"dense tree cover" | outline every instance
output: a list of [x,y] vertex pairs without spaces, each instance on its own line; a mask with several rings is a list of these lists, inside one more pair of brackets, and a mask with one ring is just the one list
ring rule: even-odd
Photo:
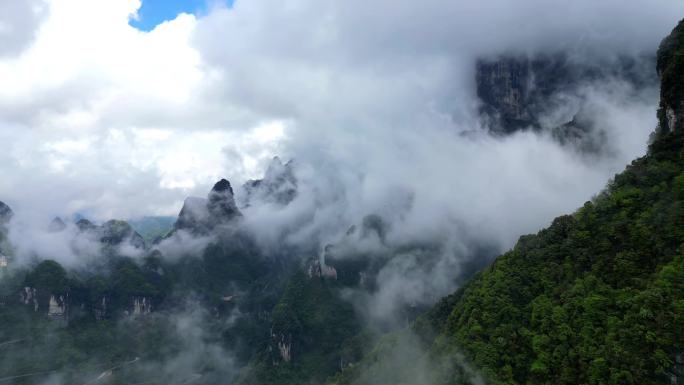
[[[220,383],[230,378],[262,347],[269,343],[270,312],[276,304],[283,285],[280,274],[284,268],[262,258],[246,240],[233,239],[209,244],[200,255],[188,255],[177,260],[165,260],[157,250],[141,258],[131,258],[105,252],[93,266],[67,270],[55,261],[47,260],[21,268],[15,267],[5,273],[0,280],[0,377],[18,384],[40,384],[53,374],[65,383],[88,383],[111,368],[115,368],[106,383],[119,384],[141,383],[160,384],[182,383],[202,379],[201,383]],[[65,299],[66,311],[63,316],[47,317],[50,300],[52,296]],[[143,297],[152,310],[151,314],[135,314],[135,302],[141,303]],[[26,287],[38,304],[36,310],[33,299],[24,302]]]
[[[614,180],[606,191],[573,215],[556,218],[550,227],[536,235],[522,237],[514,249],[501,257],[490,267],[468,285],[449,317],[442,345],[456,344],[492,379],[502,383],[623,384],[661,383],[673,365],[673,356],[684,348],[684,154],[681,150],[649,155],[636,161]],[[654,147],[660,146],[662,140],[677,141],[672,133],[654,143]]]
[[[339,290],[344,286],[337,281],[315,276],[309,276],[300,270],[292,276],[272,313],[271,333],[268,348],[262,351],[242,377],[240,384],[269,385],[302,384],[306,383],[317,384],[323,383],[328,376],[338,371],[344,361],[341,343],[351,339],[361,331],[361,325],[350,303],[341,298]],[[287,359],[283,359],[278,343],[287,347],[290,355]]]

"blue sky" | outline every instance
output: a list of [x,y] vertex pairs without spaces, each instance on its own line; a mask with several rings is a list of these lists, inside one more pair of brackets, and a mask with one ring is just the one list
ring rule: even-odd
[[[174,19],[180,13],[192,13],[196,14],[206,11],[209,1],[207,0],[142,0],[142,6],[138,12],[139,20],[130,20],[131,25],[141,30],[148,31],[152,30],[155,26],[165,21]],[[230,5],[234,0],[225,0]]]

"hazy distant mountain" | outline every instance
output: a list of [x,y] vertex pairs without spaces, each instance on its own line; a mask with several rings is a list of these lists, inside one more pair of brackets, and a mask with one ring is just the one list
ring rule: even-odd
[[163,237],[171,231],[176,220],[176,217],[166,216],[148,216],[134,219],[129,219],[128,222],[134,230],[142,236],[147,243],[151,244],[157,239]]

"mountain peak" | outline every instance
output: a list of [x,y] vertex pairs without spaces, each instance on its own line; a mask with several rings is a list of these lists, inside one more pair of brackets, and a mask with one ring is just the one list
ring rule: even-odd
[[275,156],[270,162],[262,179],[248,181],[243,186],[242,207],[247,207],[251,206],[257,202],[266,203],[275,203],[283,206],[289,204],[295,197],[297,193],[297,180],[294,173],[293,159],[284,164],[279,157]]
[[67,226],[64,222],[60,217],[55,217],[51,222],[48,228],[49,233],[50,232],[60,232],[64,230]]
[[215,184],[209,195],[209,201],[207,208],[211,218],[217,223],[227,222],[236,217],[241,215],[235,203],[233,190],[229,181],[225,179],[221,179],[218,183]]
[[221,179],[220,181],[216,183],[212,189],[212,192],[220,192],[229,191],[231,195],[234,195],[233,190],[231,185],[229,181],[225,179]]
[[185,230],[200,234],[209,233],[219,224],[228,223],[233,219],[241,216],[234,199],[232,186],[227,179],[222,179],[216,183],[208,195],[208,199],[191,197],[186,199],[174,227],[175,230]]

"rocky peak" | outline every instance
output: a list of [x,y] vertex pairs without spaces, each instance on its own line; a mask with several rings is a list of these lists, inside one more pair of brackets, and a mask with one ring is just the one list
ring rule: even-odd
[[174,227],[177,230],[190,230],[198,227],[201,223],[205,223],[209,217],[207,209],[208,202],[205,198],[191,197],[185,198],[185,200]]
[[10,207],[4,203],[0,201],[0,225],[5,224],[6,224],[10,221],[14,214]]
[[237,208],[234,197],[233,190],[230,184],[225,178],[216,183],[211,191],[208,198],[209,202],[207,207],[211,218],[210,219],[218,223],[226,222],[237,216],[241,215]]
[[243,195],[242,207],[248,207],[258,202],[273,203],[281,205],[287,205],[296,197],[297,191],[297,180],[294,174],[293,160],[283,163],[280,158],[275,156],[269,165],[262,179],[248,181],[243,186]]
[[225,179],[221,179],[220,181],[215,184],[211,191],[217,193],[228,192],[232,197],[233,193],[234,195],[232,187],[229,181]]
[[116,220],[110,220],[102,225],[99,229],[99,234],[100,242],[110,245],[119,245],[125,242],[127,242],[135,248],[145,248],[145,242],[141,235],[136,232],[126,221]]
[[[491,132],[503,135],[526,129],[538,129],[549,128],[563,131],[565,127],[575,128],[566,124],[574,120],[580,111],[571,111],[550,121],[548,117],[560,107],[568,108],[568,97],[575,101],[580,110],[583,105],[585,97],[580,91],[583,86],[616,79],[632,85],[637,90],[657,86],[657,77],[652,65],[654,58],[650,56],[636,57],[621,57],[609,59],[597,59],[593,61],[575,61],[566,53],[540,55],[505,55],[477,60],[475,76],[477,95],[480,100],[480,113],[486,126]],[[570,134],[577,134],[576,130]]]
[[227,223],[242,215],[238,209],[234,198],[232,186],[227,179],[222,179],[216,183],[210,192],[207,199],[203,198],[191,197],[186,199],[174,226],[174,230],[183,230],[198,234],[204,234],[213,230],[217,225]]
[[64,230],[67,226],[61,218],[57,217],[55,217],[51,222],[49,226],[48,227],[48,231],[52,233],[60,232]]

